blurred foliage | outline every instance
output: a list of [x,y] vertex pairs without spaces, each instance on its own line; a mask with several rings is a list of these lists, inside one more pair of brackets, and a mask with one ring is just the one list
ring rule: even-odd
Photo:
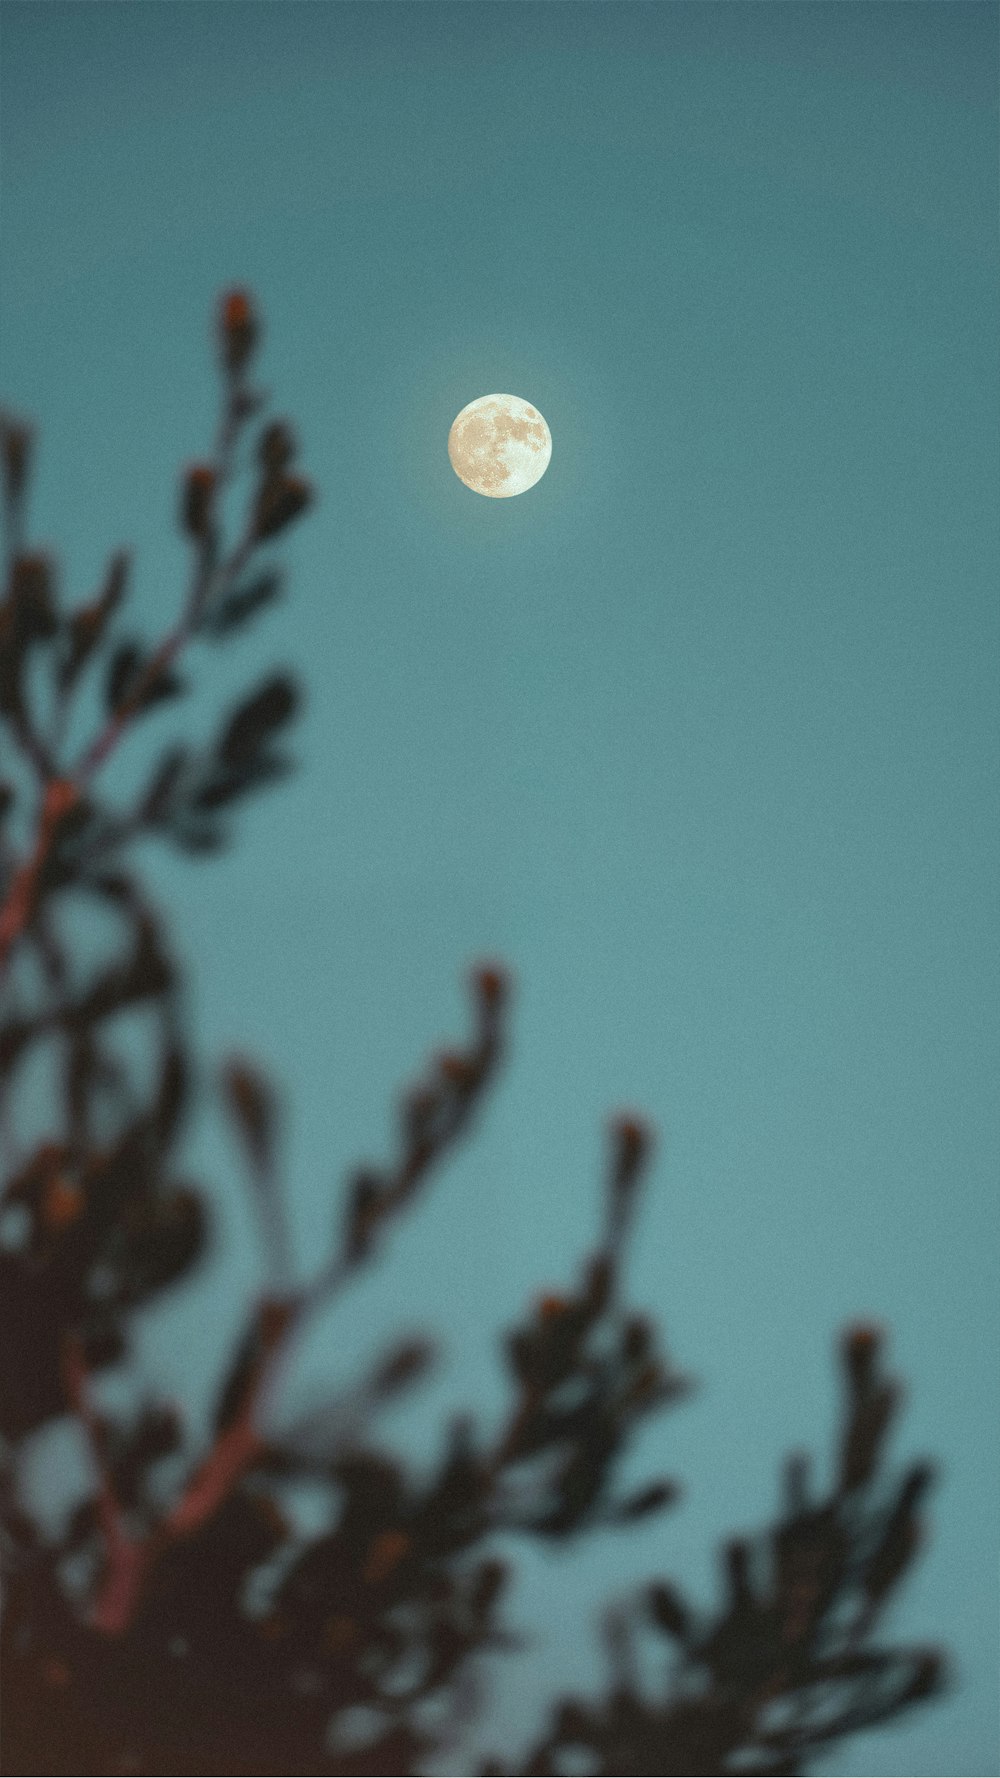
[[[301,1324],[373,1258],[477,1112],[503,1055],[510,984],[502,967],[486,961],[471,971],[472,1032],[464,1046],[439,1051],[399,1102],[397,1152],[386,1166],[363,1165],[346,1182],[330,1245],[311,1279],[296,1283],[281,1201],[277,1095],[257,1061],[232,1056],[220,1071],[221,1096],[241,1146],[271,1278],[222,1372],[208,1447],[197,1449],[179,1405],[149,1398],[127,1414],[102,1402],[102,1375],[128,1366],[134,1312],[192,1272],[206,1246],[207,1194],[180,1171],[178,1157],[196,1075],[168,933],[134,868],[133,841],[152,834],[192,855],[223,848],[231,806],[290,770],[283,742],[300,698],[292,676],[275,671],[227,713],[212,738],[168,744],[133,807],[113,807],[97,788],[104,763],[152,707],[183,698],[194,644],[224,642],[281,595],[279,569],[256,559],[312,502],[287,421],[261,424],[242,534],[227,545],[219,516],[242,436],[265,404],[248,379],[262,328],[248,292],[227,291],[215,317],[223,401],[214,455],[182,473],[177,518],[191,550],[190,586],[174,626],[154,643],[118,628],[129,599],[130,556],[119,550],[89,602],[63,610],[50,558],[23,545],[33,432],[9,414],[1,418],[7,555],[0,633],[0,710],[7,736],[0,793],[0,1128],[7,1176],[0,1214],[0,1420],[5,1596],[2,1627],[3,1730],[6,1770],[22,1773],[410,1773],[430,1770],[481,1701],[482,1657],[518,1644],[499,1614],[509,1567],[496,1553],[501,1533],[565,1543],[599,1526],[627,1527],[672,1505],[679,1487],[670,1477],[622,1494],[617,1467],[642,1421],[685,1396],[690,1384],[662,1351],[653,1319],[628,1306],[622,1277],[625,1246],[652,1137],[639,1117],[612,1120],[604,1224],[574,1287],[540,1296],[502,1336],[511,1405],[492,1434],[463,1417],[446,1428],[437,1465],[423,1478],[375,1441],[378,1411],[428,1372],[434,1347],[418,1335],[375,1357],[367,1374],[276,1441],[263,1433],[263,1406]],[[775,1522],[757,1538],[724,1547],[722,1602],[701,1613],[663,1579],[605,1612],[609,1686],[601,1697],[558,1700],[534,1748],[482,1773],[794,1773],[840,1735],[889,1719],[945,1683],[937,1650],[877,1646],[878,1619],[919,1547],[928,1465],[886,1479],[883,1452],[900,1393],[883,1371],[880,1331],[857,1325],[842,1338],[845,1405],[833,1486],[813,1493],[803,1457],[790,1458]],[[42,1529],[23,1481],[31,1435],[71,1415],[89,1463],[90,1491],[57,1535]],[[44,1140],[21,1141],[13,1097],[39,1051],[51,1058],[58,1090]],[[65,758],[71,706],[88,674],[100,676],[104,716],[78,759]],[[103,907],[119,937],[104,962],[80,960],[71,913],[85,903]],[[326,1492],[328,1528],[305,1541],[295,1530],[289,1491],[305,1479]],[[132,1028],[122,1041],[122,1015],[142,1019],[148,1054]]]

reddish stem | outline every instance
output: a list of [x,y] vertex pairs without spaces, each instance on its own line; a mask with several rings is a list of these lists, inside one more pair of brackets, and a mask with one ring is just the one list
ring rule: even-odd
[[6,902],[0,912],[0,972],[4,968],[13,943],[30,921],[34,907],[37,889],[59,823],[80,795],[77,786],[71,779],[59,778],[49,781],[43,800],[37,839],[31,855],[15,874]]
[[69,1402],[84,1428],[99,1477],[98,1516],[105,1547],[107,1565],[89,1618],[93,1627],[110,1636],[123,1634],[133,1621],[145,1581],[155,1561],[170,1544],[194,1533],[214,1515],[261,1452],[264,1442],[253,1423],[267,1374],[294,1321],[296,1302],[265,1302],[260,1309],[261,1354],[255,1375],[250,1380],[247,1402],[236,1419],[219,1434],[205,1459],[196,1469],[173,1508],[143,1539],[130,1535],[102,1452],[97,1418],[90,1398],[88,1373],[79,1340],[68,1338],[64,1355],[64,1376]]
[[183,1537],[195,1531],[213,1515],[263,1448],[263,1441],[252,1422],[256,1399],[233,1424],[220,1434],[208,1455],[163,1523],[163,1533],[169,1539]]
[[85,1431],[98,1475],[98,1517],[106,1548],[107,1570],[92,1613],[92,1624],[110,1635],[119,1633],[127,1627],[148,1561],[147,1541],[133,1538],[125,1527],[124,1518],[102,1450],[97,1417],[90,1397],[89,1376],[80,1342],[72,1335],[66,1342],[63,1367],[68,1398]]
[[[68,1397],[86,1428],[100,1475],[99,1515],[106,1546],[107,1569],[91,1616],[92,1625],[111,1635],[123,1634],[133,1620],[145,1580],[155,1560],[172,1543],[195,1533],[217,1512],[266,1445],[255,1422],[278,1375],[294,1331],[352,1268],[343,1256],[321,1272],[312,1286],[290,1297],[264,1299],[257,1311],[258,1355],[246,1383],[240,1410],[221,1432],[184,1487],[177,1502],[142,1541],[129,1536],[101,1452],[96,1419],[89,1401],[86,1367],[78,1340],[68,1344],[65,1369]],[[460,1103],[453,1108],[452,1122],[437,1137],[410,1150],[399,1167],[383,1208],[397,1208],[409,1195],[417,1179],[456,1137],[497,1061],[499,994],[482,995],[486,1014],[477,1040],[461,1058],[467,1069]]]

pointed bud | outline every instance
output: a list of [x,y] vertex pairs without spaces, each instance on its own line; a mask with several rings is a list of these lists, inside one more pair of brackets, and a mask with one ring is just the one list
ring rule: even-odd
[[382,1187],[379,1175],[366,1171],[362,1171],[354,1176],[348,1195],[345,1222],[345,1249],[349,1261],[358,1261],[368,1253],[378,1223],[384,1213]]
[[12,566],[11,605],[16,640],[22,645],[51,637],[57,629],[53,566],[50,558],[41,551],[16,556]]
[[182,501],[182,525],[187,534],[196,539],[204,539],[209,533],[211,526],[212,510],[217,479],[216,472],[211,466],[198,464],[188,468],[185,478]]
[[301,514],[314,498],[311,484],[302,477],[279,474],[267,476],[258,493],[254,516],[254,536],[257,541],[264,541],[276,535]]
[[585,1274],[583,1288],[583,1300],[590,1312],[596,1316],[602,1312],[609,1302],[614,1278],[614,1266],[612,1256],[603,1251],[596,1254],[588,1263]]
[[651,1133],[648,1126],[637,1117],[626,1114],[615,1118],[612,1123],[612,1133],[618,1145],[620,1159],[624,1165],[635,1166],[645,1153],[651,1141]]
[[269,476],[279,474],[288,467],[295,454],[296,447],[294,435],[287,423],[282,420],[274,420],[263,429],[258,445],[258,463]]
[[647,1357],[653,1341],[655,1329],[652,1320],[647,1316],[637,1314],[629,1317],[625,1326],[623,1344],[625,1356],[629,1361],[636,1363]]
[[666,1507],[676,1503],[680,1493],[679,1485],[671,1479],[665,1478],[638,1491],[618,1504],[613,1515],[616,1522],[621,1524],[632,1523],[662,1510]]
[[475,1080],[475,1070],[468,1057],[459,1051],[444,1051],[437,1057],[437,1068],[442,1078],[459,1091],[468,1090]]
[[847,1492],[865,1485],[873,1477],[892,1417],[899,1404],[901,1391],[896,1383],[873,1384],[866,1393],[857,1397],[843,1437],[840,1467],[840,1485]]
[[907,1693],[909,1699],[915,1701],[928,1698],[942,1690],[947,1680],[947,1670],[943,1656],[937,1651],[931,1650],[922,1654]]
[[622,1113],[612,1119],[610,1125],[612,1148],[609,1206],[609,1234],[613,1245],[620,1241],[625,1231],[633,1207],[639,1174],[652,1146],[652,1132],[650,1126],[631,1113]]
[[2,449],[4,480],[7,497],[12,504],[18,500],[24,488],[29,470],[33,432],[31,427],[25,423],[14,420],[12,416],[4,414],[0,416],[0,441]]
[[431,1342],[425,1338],[415,1337],[399,1345],[378,1368],[372,1381],[372,1393],[378,1397],[389,1396],[413,1383],[427,1372],[434,1360],[435,1350]]
[[642,1165],[652,1149],[653,1134],[649,1125],[633,1114],[622,1114],[612,1119],[610,1127],[614,1148],[613,1159],[613,1188],[616,1193],[626,1191],[634,1182]]
[[649,1588],[648,1605],[655,1624],[662,1632],[675,1640],[683,1642],[688,1636],[691,1626],[690,1610],[676,1589],[667,1583],[653,1583]]
[[508,1579],[509,1574],[508,1565],[503,1561],[495,1558],[484,1561],[480,1567],[476,1576],[470,1599],[473,1615],[477,1617],[487,1617]]
[[856,1393],[866,1393],[873,1381],[876,1365],[884,1343],[884,1332],[876,1323],[858,1322],[847,1327],[842,1337],[842,1353],[850,1384]]
[[500,965],[491,963],[476,966],[472,973],[472,984],[475,992],[483,1005],[491,1009],[498,1009],[506,999],[509,989],[509,978],[507,973]]
[[808,1453],[798,1451],[790,1454],[785,1462],[783,1482],[784,1508],[786,1515],[790,1518],[800,1517],[808,1510],[809,1500],[808,1496],[810,1467],[810,1459]]
[[220,303],[219,328],[224,365],[230,374],[239,374],[251,356],[258,339],[259,327],[249,294],[245,289],[236,288],[224,293]]
[[277,1101],[272,1087],[266,1076],[247,1058],[233,1055],[222,1067],[221,1082],[229,1111],[255,1173],[262,1178],[273,1174],[277,1123]]
[[418,1085],[404,1094],[401,1103],[401,1122],[404,1139],[412,1147],[418,1146],[429,1138],[431,1126],[439,1104],[439,1094],[434,1088]]
[[750,1569],[751,1547],[745,1539],[732,1539],[723,1548],[723,1561],[728,1587],[731,1606],[738,1606],[749,1600],[751,1596]]
[[554,1293],[543,1295],[538,1304],[538,1317],[544,1322],[552,1322],[559,1319],[566,1312],[570,1305],[564,1296]]

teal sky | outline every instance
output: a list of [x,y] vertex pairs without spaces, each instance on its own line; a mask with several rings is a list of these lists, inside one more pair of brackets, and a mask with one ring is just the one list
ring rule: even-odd
[[[829,1774],[997,1773],[998,1472],[998,607],[997,6],[968,4],[94,4],[6,2],[2,23],[2,393],[41,428],[31,534],[58,554],[69,599],[90,594],[112,547],[134,546],[137,613],[151,635],[178,609],[188,558],[174,526],[179,466],[209,448],[217,407],[210,319],[221,288],[247,284],[266,317],[260,380],[296,426],[320,502],[282,547],[291,593],[238,647],[190,656],[195,695],[114,765],[122,795],[178,726],[206,735],[220,705],[278,660],[307,687],[296,778],[243,810],[233,851],[203,864],[149,852],[148,867],[191,970],[191,1016],[206,1059],[240,1044],[270,1064],[285,1088],[289,1193],[303,1269],[327,1242],[337,1184],[353,1159],[387,1155],[394,1095],[436,1043],[464,1030],[463,970],[476,955],[502,955],[518,978],[511,1060],[481,1126],[377,1271],[317,1331],[298,1369],[288,1410],[389,1328],[433,1323],[448,1342],[440,1379],[394,1431],[428,1441],[446,1409],[468,1402],[489,1418],[505,1398],[494,1337],[537,1289],[566,1281],[596,1230],[607,1112],[643,1107],[661,1134],[631,1276],[700,1393],[647,1431],[631,1471],[681,1476],[685,1504],[638,1535],[598,1537],[563,1559],[526,1556],[508,1615],[545,1638],[496,1672],[493,1744],[527,1743],[545,1696],[601,1670],[580,1628],[596,1601],[657,1570],[710,1597],[717,1538],[766,1521],[783,1452],[806,1444],[825,1468],[838,1403],[831,1342],[850,1316],[883,1318],[910,1398],[895,1450],[941,1458],[931,1544],[889,1629],[951,1648],[959,1681],[950,1701],[830,1756]],[[204,1400],[258,1272],[235,1156],[208,1102],[190,1156],[217,1186],[221,1242],[204,1279],[149,1320],[147,1374]],[[500,389],[543,412],[554,439],[548,474],[522,498],[487,501],[459,483],[445,453],[450,421],[469,400]]]

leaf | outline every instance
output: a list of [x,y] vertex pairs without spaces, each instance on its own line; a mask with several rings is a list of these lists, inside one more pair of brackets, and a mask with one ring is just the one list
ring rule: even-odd
[[378,1399],[388,1398],[411,1385],[427,1373],[434,1360],[435,1349],[432,1343],[425,1338],[417,1336],[401,1343],[387,1355],[376,1371],[372,1381],[372,1394]]
[[70,1553],[79,1549],[98,1531],[100,1522],[97,1499],[92,1498],[84,1500],[72,1513],[63,1534],[62,1545],[63,1553]]
[[128,1441],[128,1461],[140,1470],[179,1449],[182,1438],[182,1426],[178,1410],[170,1404],[149,1405],[144,1407]]
[[243,387],[232,395],[232,409],[235,418],[240,421],[250,418],[261,410],[270,398],[270,392]]
[[344,1221],[344,1245],[346,1256],[350,1262],[355,1263],[364,1257],[370,1249],[376,1228],[386,1209],[385,1197],[379,1176],[363,1169],[355,1175],[348,1190]]
[[149,1225],[131,1238],[122,1259],[121,1299],[125,1302],[137,1302],[162,1289],[190,1269],[202,1251],[207,1233],[205,1210],[198,1194],[192,1188],[178,1187],[167,1196],[157,1200],[154,1215]]
[[5,409],[0,414],[0,451],[2,455],[5,489],[8,502],[12,505],[20,499],[29,475],[33,437],[32,426],[18,420]]
[[286,421],[278,419],[269,423],[263,430],[259,438],[257,454],[260,465],[267,472],[277,475],[287,468],[296,453],[296,441],[290,426]]
[[168,820],[173,802],[185,769],[190,760],[190,750],[181,744],[169,750],[163,758],[139,807],[140,819],[149,826],[161,826]]
[[109,660],[105,684],[105,703],[109,713],[114,713],[123,705],[138,679],[141,668],[142,651],[135,641],[124,641],[116,647]]
[[206,543],[210,542],[212,529],[212,510],[218,479],[216,471],[212,465],[194,464],[189,467],[184,478],[181,503],[181,526],[190,536]]
[[16,557],[12,567],[10,600],[14,616],[15,639],[23,647],[33,642],[46,640],[55,634],[57,627],[53,566],[49,557],[43,553],[34,552]]
[[127,911],[137,905],[134,885],[128,876],[122,872],[105,871],[87,878],[85,886],[112,903],[120,909]]
[[689,1608],[676,1589],[668,1583],[656,1582],[650,1585],[647,1597],[650,1613],[657,1628],[665,1635],[683,1643],[691,1632],[691,1614]]
[[244,765],[257,753],[275,731],[288,722],[294,713],[298,702],[297,686],[287,674],[279,673],[272,676],[237,709],[225,727],[218,746],[218,753],[228,766]]
[[255,1318],[240,1340],[221,1389],[213,1420],[213,1431],[217,1436],[239,1417],[253,1397],[265,1351],[259,1320]]
[[53,840],[39,875],[39,882],[49,885],[72,881],[79,873],[79,848],[85,841],[90,842],[101,829],[104,818],[93,802],[81,795],[58,816]]
[[124,641],[112,654],[108,668],[105,691],[106,705],[110,714],[121,714],[130,708],[136,712],[144,711],[156,704],[179,695],[185,688],[185,681],[167,664],[147,679],[152,659],[144,659],[142,647],[134,641]]
[[135,1003],[163,995],[173,986],[174,972],[159,944],[157,930],[152,919],[144,915],[139,918],[136,945],[131,958],[102,972],[74,1011],[76,1021],[92,1021],[108,1017]]
[[226,1103],[236,1129],[246,1149],[252,1168],[261,1177],[269,1176],[273,1171],[276,1124],[276,1104],[273,1092],[266,1077],[245,1060],[233,1058],[222,1069],[222,1081]]
[[162,1153],[174,1142],[189,1095],[189,1069],[185,1050],[180,1043],[171,1043],[167,1049],[164,1058],[154,1116],[154,1137],[158,1148]]
[[30,727],[27,708],[25,679],[28,653],[34,644],[47,641],[57,629],[52,567],[48,558],[41,554],[16,556],[11,567],[9,593],[0,606],[0,712],[12,721],[23,735]]
[[156,704],[174,698],[186,690],[186,682],[177,672],[170,668],[165,668],[155,675],[144,687],[137,705],[138,710],[146,710]]
[[256,541],[263,541],[276,535],[301,514],[314,498],[312,485],[304,477],[268,472],[257,494],[254,516],[254,536]]
[[61,693],[69,691],[89,659],[101,643],[109,621],[121,602],[124,593],[130,557],[127,551],[120,551],[111,559],[102,589],[97,598],[70,615],[65,632],[64,651],[57,671],[57,682]]
[[844,1491],[851,1491],[868,1483],[874,1475],[891,1422],[900,1402],[899,1386],[890,1381],[871,1384],[870,1393],[855,1397],[843,1435],[840,1456],[840,1485]]
[[277,570],[270,570],[261,574],[244,586],[235,590],[206,612],[199,626],[202,633],[212,640],[220,640],[240,628],[261,609],[275,600],[283,592],[283,578]]
[[231,377],[235,377],[243,371],[256,346],[260,331],[259,318],[249,292],[240,287],[226,291],[220,300],[219,311],[219,333],[225,367]]
[[262,756],[236,771],[221,770],[217,775],[208,777],[192,797],[192,808],[201,811],[212,811],[225,805],[248,793],[267,780],[282,776],[291,768],[291,762],[278,756]]
[[614,1522],[621,1524],[630,1524],[662,1510],[676,1502],[680,1494],[678,1483],[665,1478],[638,1491],[616,1505],[613,1514]]
[[470,1598],[470,1605],[474,1616],[486,1618],[492,1611],[493,1607],[510,1578],[510,1569],[508,1563],[494,1558],[485,1560],[477,1570]]

